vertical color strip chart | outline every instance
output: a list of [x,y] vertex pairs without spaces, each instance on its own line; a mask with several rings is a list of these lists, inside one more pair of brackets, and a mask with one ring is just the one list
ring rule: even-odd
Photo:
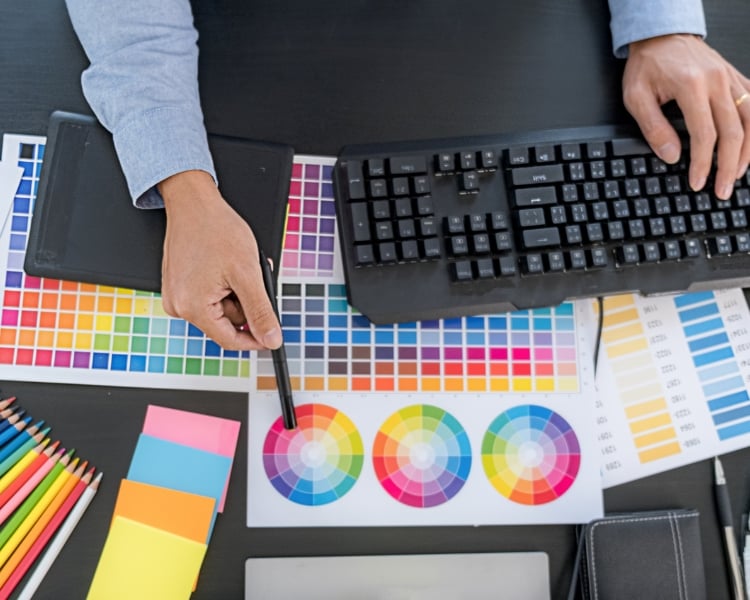
[[750,313],[741,290],[721,290],[655,298],[627,295],[606,299],[601,353],[597,375],[597,438],[600,448],[604,486],[610,486],[750,445],[750,398],[745,390],[750,380]]
[[335,224],[336,219],[332,180],[333,160],[326,158],[297,156],[292,169],[284,246],[281,262],[282,266],[281,276],[331,276],[334,270]]
[[[540,309],[493,316],[481,316],[406,324],[375,326],[348,305],[344,284],[292,282],[287,279],[282,283],[281,318],[293,389],[311,391],[452,392],[576,392],[580,390],[574,305],[567,303],[553,309]],[[275,390],[275,380],[270,353],[260,353],[257,368],[257,386],[259,390]]]
[[541,405],[515,406],[501,414],[490,424],[482,444],[482,459],[485,472],[493,487],[505,497],[520,504],[531,505],[545,504],[557,499],[568,491],[575,481],[580,468],[581,454],[578,438],[569,423],[557,413]]
[[374,442],[373,455],[375,474],[384,490],[393,498],[408,506],[425,508],[440,505],[454,497],[463,487],[471,468],[471,448],[466,432],[457,420],[449,413],[432,405],[413,405],[399,410],[388,418],[380,428]]
[[723,321],[721,317],[718,304],[712,291],[683,296],[675,299],[678,314],[685,333],[689,351],[714,424],[720,440],[724,440],[750,433],[750,399]]
[[668,408],[664,390],[659,372],[652,362],[648,340],[633,296],[626,295],[604,299],[605,314],[602,333],[602,342],[614,374],[619,396],[640,462],[657,460],[680,452],[680,447]]

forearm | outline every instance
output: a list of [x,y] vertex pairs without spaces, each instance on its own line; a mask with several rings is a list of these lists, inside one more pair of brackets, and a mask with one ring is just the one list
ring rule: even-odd
[[611,16],[611,28],[614,54],[621,59],[627,57],[629,43],[673,33],[692,34],[706,37],[705,19],[701,0],[608,0]]
[[91,64],[82,77],[84,94],[99,120],[112,132],[117,152],[133,198],[141,206],[159,206],[161,199],[154,186],[171,175],[188,170],[203,170],[216,178],[207,143],[198,91],[197,70],[197,33],[193,26],[190,4],[187,0],[66,0],[72,22]]

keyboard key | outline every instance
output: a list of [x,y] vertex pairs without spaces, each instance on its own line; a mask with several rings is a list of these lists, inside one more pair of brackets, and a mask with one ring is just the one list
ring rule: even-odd
[[603,229],[601,223],[588,223],[586,226],[586,238],[589,243],[596,243],[604,241],[604,234]]
[[616,249],[615,254],[619,263],[623,265],[633,265],[638,263],[640,258],[639,254],[638,245],[630,243],[632,244],[625,244]]
[[529,208],[518,211],[519,223],[521,227],[526,228],[538,227],[545,225],[545,220],[544,209],[540,208]]
[[665,221],[664,221],[663,217],[651,217],[648,222],[649,227],[650,235],[654,237],[659,237],[663,236],[667,234]]
[[479,279],[490,279],[495,277],[495,274],[493,262],[491,258],[484,258],[476,261],[476,267],[477,275]]
[[564,270],[565,266],[564,256],[562,252],[559,251],[550,252],[545,254],[543,258],[546,264],[546,270],[550,272],[560,272]]
[[666,259],[671,260],[677,260],[682,258],[682,251],[679,242],[676,240],[669,240],[664,242],[663,247],[664,255]]
[[599,247],[593,247],[589,253],[589,257],[588,266],[594,268],[603,268],[607,266],[609,262],[608,254],[605,248]]
[[399,238],[404,239],[412,238],[416,237],[416,229],[415,225],[414,220],[410,219],[403,219],[398,221],[398,226]]
[[695,239],[688,239],[684,241],[684,252],[685,256],[693,258],[698,257],[702,255],[702,249],[701,245],[699,241]]
[[384,221],[382,222],[377,222],[375,225],[375,235],[377,240],[381,241],[385,241],[394,239],[394,235],[392,223],[389,221]]
[[437,236],[438,232],[438,226],[437,221],[433,216],[428,218],[423,218],[418,221],[420,233],[422,237],[428,237],[426,238]]
[[557,204],[557,197],[555,188],[550,186],[535,188],[524,188],[515,190],[515,207],[539,206]]
[[378,245],[379,262],[385,264],[395,263],[398,259],[396,251],[396,246],[394,242],[385,242]]
[[747,216],[744,209],[737,209],[731,211],[731,225],[733,229],[745,229],[748,225]]
[[617,159],[609,162],[609,171],[611,176],[615,178],[623,178],[627,175],[626,166],[625,160],[621,159]]
[[592,160],[597,159],[601,159],[606,158],[607,154],[606,148],[606,144],[603,142],[590,142],[586,144],[586,155],[588,159]]
[[528,148],[524,147],[515,147],[509,149],[507,154],[508,160],[508,164],[512,166],[527,165],[529,164],[529,155]]
[[471,151],[467,151],[465,152],[459,153],[458,157],[459,168],[463,170],[472,170],[476,169],[476,157],[475,152]]
[[455,236],[449,239],[448,243],[449,245],[449,251],[451,255],[457,257],[466,255],[469,253],[468,242],[466,236],[461,235],[459,236]]
[[474,254],[488,254],[491,250],[490,245],[489,236],[485,234],[477,234],[472,237],[472,246]]
[[429,194],[431,191],[430,179],[426,176],[417,176],[411,178],[412,190],[415,195],[422,195]]
[[509,232],[497,232],[494,236],[494,245],[496,251],[501,252],[512,250],[511,235]]
[[458,282],[465,281],[470,281],[473,279],[473,275],[471,261],[465,260],[463,261],[459,261],[452,263],[451,267],[453,280]]
[[390,218],[390,204],[388,200],[378,200],[371,203],[372,215],[375,220],[381,220]]
[[623,240],[625,237],[625,233],[622,221],[611,221],[607,223],[607,228],[608,238],[611,240]]
[[650,154],[653,152],[644,140],[635,138],[623,138],[621,139],[612,139],[612,154],[617,157],[622,156],[630,156],[637,155]]
[[515,275],[517,271],[516,264],[514,257],[506,255],[499,258],[498,261],[499,269],[501,276],[510,276]]
[[543,272],[543,263],[542,258],[540,254],[530,254],[522,257],[521,262],[523,273],[528,274],[538,274]]
[[415,261],[419,259],[418,245],[416,240],[410,239],[412,240],[407,240],[400,243],[401,255],[401,259],[408,262]]
[[370,159],[366,162],[367,168],[368,177],[373,178],[381,178],[386,176],[384,160],[380,158],[374,158]]
[[570,225],[565,227],[565,240],[568,245],[574,245],[582,243],[583,239],[580,226],[578,225]]
[[374,264],[375,260],[372,244],[363,244],[355,246],[355,263],[359,266],[363,266],[370,265]]
[[423,258],[430,259],[435,259],[440,258],[442,254],[440,246],[439,238],[429,238],[422,240],[422,252]]
[[516,168],[511,170],[513,185],[520,186],[560,182],[564,181],[562,165],[556,164],[554,165],[546,165],[531,167]]
[[654,242],[647,242],[642,245],[643,257],[644,261],[648,263],[651,262],[658,262],[661,258],[661,254],[660,249],[658,243]]
[[709,238],[708,241],[709,252],[713,255],[730,255],[732,252],[732,245],[730,237],[725,235]]
[[571,163],[568,167],[569,179],[572,181],[583,181],[586,177],[584,165],[583,163]]
[[582,270],[586,268],[586,255],[584,250],[580,249],[569,251],[568,256],[568,265],[569,269],[574,270]]
[[742,253],[750,253],[750,234],[746,233],[741,233],[734,236],[734,247],[737,252]]
[[562,187],[563,201],[567,203],[574,202],[578,202],[578,187],[574,184],[564,184]]
[[481,232],[487,230],[487,226],[486,219],[484,214],[469,214],[468,219],[469,231],[474,232]]
[[408,217],[412,216],[412,202],[410,198],[399,198],[394,201],[394,211],[397,218]]
[[560,241],[559,230],[555,227],[544,228],[527,230],[523,231],[523,247],[529,249],[534,248],[560,246]]
[[498,166],[498,159],[497,155],[494,150],[484,150],[479,153],[479,161],[481,168],[488,170],[495,170]]
[[404,196],[408,195],[410,191],[409,182],[408,178],[404,177],[397,177],[392,180],[392,192],[394,196]]
[[416,199],[416,209],[417,215],[422,216],[426,216],[433,215],[435,212],[433,199],[430,197],[420,197]]
[[370,225],[368,213],[368,207],[366,203],[361,202],[350,204],[350,211],[352,219],[354,242],[365,242],[370,241]]
[[638,158],[634,158],[630,160],[630,171],[632,175],[636,177],[645,176],[647,172],[646,162],[644,158],[640,157]]
[[371,198],[377,198],[386,197],[388,194],[386,180],[382,179],[375,179],[370,181],[369,190]]
[[404,156],[402,157],[393,157],[388,159],[389,172],[392,176],[418,174],[427,172],[426,160],[424,156]]
[[674,235],[681,235],[687,232],[687,225],[685,219],[683,215],[676,215],[670,217],[669,222],[670,232]]
[[534,147],[534,152],[537,163],[549,163],[555,161],[555,154],[553,145],[542,145]]
[[507,217],[505,213],[500,211],[496,211],[490,214],[490,221],[492,230],[496,231],[507,230],[509,226]]
[[562,160],[567,161],[577,161],[581,159],[581,151],[580,144],[574,143],[565,143],[560,146],[560,155]]
[[469,192],[471,193],[479,191],[479,174],[475,171],[466,171],[461,174],[459,180],[459,190],[463,192]]
[[346,165],[349,200],[358,200],[366,198],[366,191],[363,174],[362,165],[360,161],[349,160]]
[[453,153],[441,153],[436,156],[436,163],[437,169],[439,173],[452,173],[455,169],[455,158]]
[[465,229],[463,216],[458,216],[454,215],[445,218],[446,230],[448,234],[455,234],[464,233]]
[[589,171],[591,179],[604,179],[606,176],[606,172],[605,165],[604,161],[594,161],[589,164]]

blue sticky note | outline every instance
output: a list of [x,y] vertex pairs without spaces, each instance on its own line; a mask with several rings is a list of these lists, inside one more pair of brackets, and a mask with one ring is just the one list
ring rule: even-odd
[[129,480],[215,498],[215,507],[219,505],[231,468],[232,458],[150,436],[142,433],[139,437],[127,476]]

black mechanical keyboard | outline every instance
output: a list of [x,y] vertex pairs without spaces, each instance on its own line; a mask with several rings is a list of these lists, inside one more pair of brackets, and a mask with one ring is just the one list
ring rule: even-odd
[[345,275],[350,303],[376,324],[472,315],[556,305],[565,300],[626,292],[653,294],[744,286],[750,284],[750,172],[737,182],[730,200],[722,201],[714,196],[712,178],[701,192],[692,192],[687,181],[688,156],[673,166],[660,161],[634,130],[605,126],[517,134],[344,147],[334,170],[334,186]]

